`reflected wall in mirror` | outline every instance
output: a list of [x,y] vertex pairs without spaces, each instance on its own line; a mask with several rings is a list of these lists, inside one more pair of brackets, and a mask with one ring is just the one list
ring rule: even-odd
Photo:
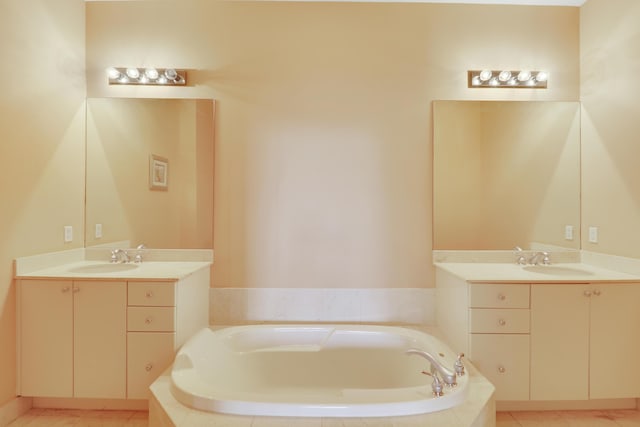
[[[85,246],[93,246],[128,240],[133,247],[143,242],[148,248],[213,248],[214,104],[212,100],[159,99],[89,98],[87,103]],[[150,159],[152,154],[168,160],[167,191],[158,191],[150,188]],[[96,223],[101,225],[103,237],[96,237]]]
[[[434,101],[434,142],[433,248],[437,250],[507,250],[517,246],[528,249],[542,245],[552,248],[580,249],[580,107],[576,102],[466,101]],[[573,226],[573,240],[567,240],[565,234],[566,226]]]

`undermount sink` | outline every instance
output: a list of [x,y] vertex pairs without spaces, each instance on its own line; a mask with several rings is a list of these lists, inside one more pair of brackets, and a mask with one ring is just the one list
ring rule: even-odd
[[564,266],[552,265],[532,265],[523,267],[523,270],[530,272],[543,274],[554,275],[569,275],[573,276],[578,275],[594,275],[591,271],[586,270],[579,267]]
[[137,264],[125,263],[97,263],[93,264],[89,264],[75,267],[69,269],[69,272],[76,273],[92,274],[109,273],[114,273],[133,270],[138,268],[140,266]]

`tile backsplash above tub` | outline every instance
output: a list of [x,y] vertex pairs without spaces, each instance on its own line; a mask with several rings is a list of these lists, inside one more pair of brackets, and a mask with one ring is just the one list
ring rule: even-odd
[[396,288],[378,289],[356,288],[316,288],[312,289],[300,288],[212,288],[210,294],[210,325],[227,325],[269,322],[291,323],[295,322],[378,323],[389,323],[423,325],[435,325],[435,288]]

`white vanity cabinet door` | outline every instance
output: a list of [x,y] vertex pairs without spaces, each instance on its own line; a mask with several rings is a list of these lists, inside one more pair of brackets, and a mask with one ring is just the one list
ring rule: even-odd
[[[589,396],[589,324],[590,286],[577,284],[543,284],[531,286],[531,400],[586,400]],[[620,371],[623,376],[623,367]]]
[[26,396],[50,397],[125,398],[126,362],[126,282],[52,280],[38,280],[19,280],[20,318],[20,394]]
[[73,311],[72,282],[56,280],[17,280],[20,318],[19,319],[19,330],[20,352],[19,368],[20,396],[72,397],[73,392]]
[[470,351],[473,356],[473,363],[484,376],[495,385],[496,390],[495,395],[496,400],[504,400],[513,401],[529,399],[529,358],[530,350],[528,334],[470,334]]
[[132,399],[149,399],[149,386],[173,361],[175,353],[175,333],[151,332],[129,332],[127,335],[128,349],[127,354],[127,398]]
[[76,281],[74,287],[74,396],[86,398],[126,398],[126,301],[127,297],[126,282]]
[[636,283],[592,284],[591,289],[590,366],[589,371],[591,399],[633,398],[640,396],[640,284]]

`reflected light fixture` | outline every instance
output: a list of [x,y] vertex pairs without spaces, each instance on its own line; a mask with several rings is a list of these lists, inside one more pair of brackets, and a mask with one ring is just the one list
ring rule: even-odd
[[541,88],[546,89],[549,75],[547,71],[509,70],[468,70],[468,88]]
[[181,86],[186,85],[186,79],[187,75],[186,70],[182,70],[170,68],[147,68],[125,67],[110,67],[107,71],[109,85],[152,85]]

